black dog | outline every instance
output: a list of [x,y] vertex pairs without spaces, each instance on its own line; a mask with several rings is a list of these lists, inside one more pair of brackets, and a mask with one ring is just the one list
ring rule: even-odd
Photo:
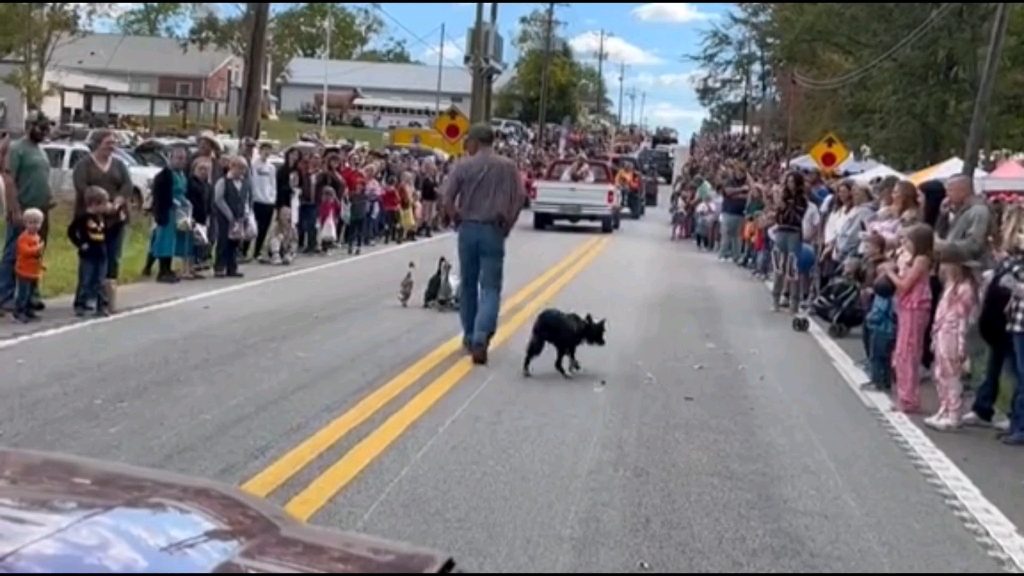
[[570,360],[570,372],[581,371],[581,366],[575,356],[576,348],[581,344],[605,346],[604,338],[606,327],[605,319],[597,322],[588,314],[584,319],[574,313],[565,313],[555,309],[547,309],[539,314],[532,328],[532,335],[527,349],[522,371],[525,377],[530,377],[529,365],[534,358],[540,355],[546,342],[552,344],[557,350],[555,369],[566,378],[572,377],[562,367],[563,357],[568,356]]

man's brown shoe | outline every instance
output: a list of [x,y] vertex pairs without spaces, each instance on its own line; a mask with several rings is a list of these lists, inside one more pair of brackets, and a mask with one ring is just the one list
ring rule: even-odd
[[471,350],[471,354],[473,363],[477,365],[486,365],[488,360],[487,349],[485,346],[474,346]]

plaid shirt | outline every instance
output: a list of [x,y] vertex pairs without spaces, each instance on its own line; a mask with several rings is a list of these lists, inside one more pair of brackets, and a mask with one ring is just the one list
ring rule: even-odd
[[[1011,298],[1006,311],[1007,321],[1006,329],[1008,333],[1024,333],[1024,296],[1018,294],[1022,292],[1019,287],[1011,291],[1013,295]],[[1010,257],[1001,265],[1009,269],[1009,274],[1018,286],[1024,285],[1024,255],[1015,255]]]

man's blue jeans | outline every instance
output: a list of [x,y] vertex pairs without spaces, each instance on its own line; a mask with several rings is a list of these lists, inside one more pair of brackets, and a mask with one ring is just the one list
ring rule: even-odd
[[997,342],[995,346],[990,345],[988,351],[987,366],[985,376],[975,395],[972,410],[978,417],[986,421],[991,422],[994,416],[994,406],[999,393],[1000,385],[1000,379],[1003,373],[1004,364],[1008,364],[1012,375],[1017,377],[1016,357],[1014,353],[1012,338],[1007,337],[1006,341]]
[[16,253],[16,248],[17,238],[23,230],[23,226],[15,226],[8,220],[6,227],[6,231],[3,248],[2,256],[0,256],[0,304],[6,304],[13,303],[15,292],[16,280],[14,272]]
[[720,257],[729,259],[738,260],[741,255],[742,247],[741,236],[743,220],[742,216],[730,214],[721,214],[721,223],[722,221],[721,236]]
[[460,318],[464,334],[464,343],[473,346],[487,346],[497,327],[503,278],[503,265],[505,253],[505,234],[497,225],[474,222],[463,222],[458,229],[458,252],[461,276]]

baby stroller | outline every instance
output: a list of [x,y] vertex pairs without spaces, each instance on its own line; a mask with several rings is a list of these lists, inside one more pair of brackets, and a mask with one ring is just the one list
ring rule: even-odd
[[859,326],[864,322],[865,314],[860,302],[860,285],[851,279],[840,277],[828,284],[811,303],[811,312],[815,315],[828,323],[828,333],[831,338],[844,338],[851,329]]

